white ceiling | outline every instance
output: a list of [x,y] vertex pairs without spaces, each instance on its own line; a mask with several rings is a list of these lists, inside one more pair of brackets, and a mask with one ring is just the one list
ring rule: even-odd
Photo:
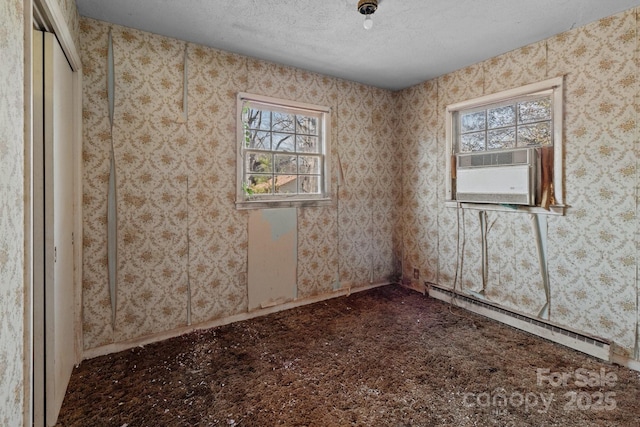
[[401,89],[613,14],[640,5],[639,0],[379,0],[378,11],[373,15],[374,27],[368,31],[363,28],[364,17],[357,11],[357,0],[76,0],[81,15],[250,56],[392,90]]

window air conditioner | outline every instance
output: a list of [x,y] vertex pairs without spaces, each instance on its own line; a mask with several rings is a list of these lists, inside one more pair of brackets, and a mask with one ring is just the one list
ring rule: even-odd
[[493,152],[456,154],[456,201],[461,202],[505,204],[530,205],[535,205],[536,162],[537,154],[534,148],[527,148]]

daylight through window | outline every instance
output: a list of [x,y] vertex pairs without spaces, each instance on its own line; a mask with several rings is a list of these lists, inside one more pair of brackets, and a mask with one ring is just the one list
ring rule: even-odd
[[239,208],[264,207],[266,202],[270,207],[277,206],[311,204],[327,201],[329,197],[328,156],[328,134],[329,108],[246,94],[240,94],[238,98],[239,120],[240,125],[238,130],[239,138],[238,173],[239,184],[237,202]]
[[553,144],[552,121],[552,94],[548,93],[541,96],[526,97],[504,103],[498,103],[473,109],[457,112],[458,124],[458,153],[506,149],[520,147],[532,147],[549,146]]

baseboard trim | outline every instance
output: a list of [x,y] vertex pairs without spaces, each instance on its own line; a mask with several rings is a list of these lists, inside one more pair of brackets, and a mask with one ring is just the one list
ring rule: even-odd
[[626,367],[632,370],[639,371],[640,373],[640,361],[633,359],[629,358],[629,357],[617,354],[614,352],[612,356],[612,362],[619,365]]
[[422,284],[407,280],[408,281],[403,281],[400,285],[404,288],[418,292],[424,294],[422,295],[426,295],[428,290],[427,286],[426,286]]
[[319,302],[330,299],[349,295],[353,293],[364,291],[391,284],[390,282],[386,281],[354,287],[343,287],[332,292],[311,297],[295,300],[278,305],[258,309],[189,326],[180,327],[173,330],[106,345],[85,350],[82,355],[82,360],[90,359],[150,344],[183,335],[198,330],[208,329],[232,323],[246,320],[278,312]]

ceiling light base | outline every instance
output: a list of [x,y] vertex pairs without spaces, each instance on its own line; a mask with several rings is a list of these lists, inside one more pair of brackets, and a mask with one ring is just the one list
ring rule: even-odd
[[378,5],[378,0],[359,0],[358,5],[358,10],[361,14],[366,15],[370,15],[374,13],[377,9]]

